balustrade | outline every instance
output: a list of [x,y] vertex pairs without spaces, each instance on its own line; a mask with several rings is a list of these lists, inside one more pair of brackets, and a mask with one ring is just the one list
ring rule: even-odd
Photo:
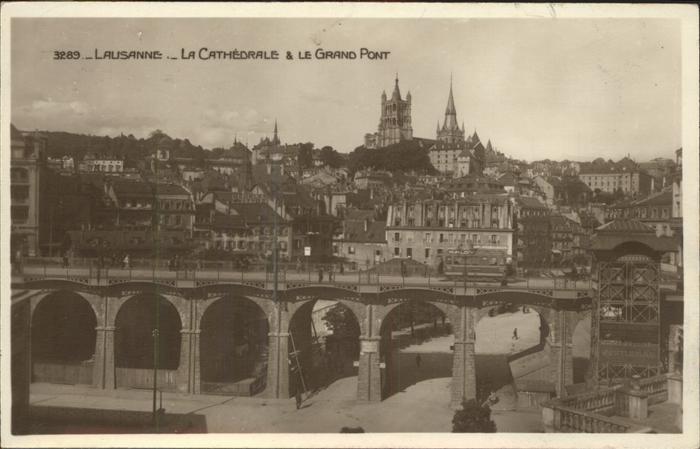
[[633,427],[617,419],[586,411],[558,405],[554,407],[556,413],[559,413],[560,419],[559,431],[589,433],[627,433]]

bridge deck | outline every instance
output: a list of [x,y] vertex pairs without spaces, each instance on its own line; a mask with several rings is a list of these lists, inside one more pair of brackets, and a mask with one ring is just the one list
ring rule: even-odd
[[[375,273],[357,272],[334,273],[332,282],[325,271],[323,280],[319,281],[318,273],[286,271],[278,273],[278,290],[285,290],[313,286],[334,287],[370,293],[404,289],[422,289],[441,290],[458,295],[471,295],[499,291],[527,291],[553,297],[566,298],[575,298],[590,297],[596,284],[590,280],[577,280],[542,278],[529,278],[509,279],[507,285],[502,285],[500,281],[476,281],[448,279],[443,276],[412,276],[380,275]],[[245,284],[272,291],[274,283],[274,273],[264,271],[222,270],[209,269],[174,271],[163,269],[135,268],[131,269],[111,268],[99,270],[93,267],[67,267],[40,265],[26,265],[13,274],[13,284],[18,285],[40,280],[65,280],[93,286],[106,286],[128,282],[151,282],[165,284],[178,288],[192,288],[214,284]]]

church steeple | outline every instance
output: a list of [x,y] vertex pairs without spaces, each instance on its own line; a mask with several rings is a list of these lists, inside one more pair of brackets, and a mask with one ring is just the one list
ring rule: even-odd
[[463,144],[465,132],[464,134],[463,123],[461,130],[457,120],[457,114],[454,100],[452,76],[451,75],[448,97],[443,124],[441,129],[438,122],[437,139],[449,145],[456,144]]
[[456,117],[456,109],[454,104],[453,93],[452,84],[452,80],[451,78],[449,92],[448,101],[445,114],[448,115],[455,115]]
[[456,109],[454,103],[452,83],[451,79],[448,100],[445,112],[445,116],[444,129],[451,130],[459,130],[459,127],[457,123],[456,113]]
[[279,144],[280,142],[278,135],[278,129],[277,120],[275,119],[274,129],[273,134],[273,141],[272,139],[273,144]]

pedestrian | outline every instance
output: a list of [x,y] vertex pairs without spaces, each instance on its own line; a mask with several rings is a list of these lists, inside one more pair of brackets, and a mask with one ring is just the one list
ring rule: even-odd
[[129,256],[130,255],[126,254],[123,260],[123,268],[125,269],[129,269],[130,267],[130,261]]
[[321,267],[319,267],[318,274],[318,281],[320,284],[323,280],[323,268]]
[[518,340],[519,339],[518,334],[518,333],[517,326],[515,329],[514,327],[512,339],[514,340]]
[[65,251],[62,256],[63,263],[63,267],[67,268],[69,264],[69,260],[67,251]]
[[296,271],[299,273],[301,273],[302,269],[302,262],[300,258],[297,258],[296,265]]
[[333,282],[334,278],[334,269],[332,265],[329,269],[329,282]]
[[415,359],[416,367],[419,368],[420,368],[422,360],[420,354],[417,354]]
[[341,276],[343,273],[344,275],[344,264],[342,263],[340,263],[340,268],[339,268]]

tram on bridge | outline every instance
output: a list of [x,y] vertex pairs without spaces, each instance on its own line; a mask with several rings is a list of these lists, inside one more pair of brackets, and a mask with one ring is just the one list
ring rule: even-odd
[[458,249],[448,250],[447,254],[444,259],[443,274],[450,279],[474,281],[485,281],[502,282],[512,272],[511,267],[512,260],[507,254],[505,250],[499,249],[480,248],[476,249],[466,248],[468,249]]

